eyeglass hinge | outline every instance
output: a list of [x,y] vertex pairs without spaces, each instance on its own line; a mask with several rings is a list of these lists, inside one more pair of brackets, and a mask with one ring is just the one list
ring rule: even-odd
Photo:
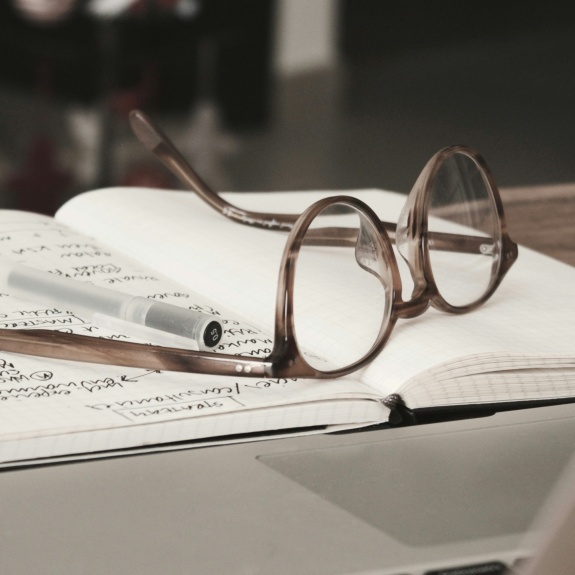
[[484,255],[493,255],[495,247],[495,244],[491,243],[493,244],[481,244],[479,248],[480,253]]

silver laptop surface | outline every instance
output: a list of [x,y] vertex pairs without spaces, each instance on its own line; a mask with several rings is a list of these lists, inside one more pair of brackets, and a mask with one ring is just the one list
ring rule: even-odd
[[502,413],[483,418],[347,434],[285,439],[12,470],[0,471],[1,515],[0,574],[180,574],[264,573],[421,575],[426,574],[488,575],[499,573],[534,553],[528,534],[534,518],[566,468],[575,446],[575,404]]
[[[574,544],[575,533],[575,464],[571,464],[562,477],[558,486],[554,491],[548,503],[542,511],[539,520],[541,537],[537,537],[535,543],[536,552],[533,558],[526,567],[522,575],[569,575],[574,572],[575,560],[575,548]],[[532,541],[528,545],[533,546]]]

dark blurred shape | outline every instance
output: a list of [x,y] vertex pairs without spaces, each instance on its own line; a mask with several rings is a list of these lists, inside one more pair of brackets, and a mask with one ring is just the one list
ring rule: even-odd
[[[70,195],[88,188],[114,185],[121,181],[125,166],[119,166],[118,146],[125,135],[127,113],[135,107],[186,118],[195,110],[215,109],[223,130],[260,128],[268,122],[270,108],[275,0],[140,0],[96,3],[85,0],[0,0],[0,94],[9,104],[0,108],[0,167],[8,166],[0,181],[1,200],[16,208],[51,213]],[[157,173],[150,173],[137,166],[124,178],[131,184],[169,186],[170,182]],[[69,165],[70,173],[62,172],[61,163]],[[70,127],[73,122],[81,128],[73,132]],[[90,172],[90,182],[83,177]]]
[[132,9],[113,19],[96,18],[78,6],[62,20],[53,19],[50,26],[42,25],[39,7],[36,18],[27,17],[34,11],[24,14],[25,0],[20,0],[22,4],[18,9],[12,3],[0,2],[0,85],[34,91],[38,61],[50,61],[53,71],[53,96],[60,100],[88,105],[99,102],[103,96],[124,100],[128,92],[145,90],[149,101],[142,102],[156,110],[173,112],[189,110],[198,95],[198,44],[208,37],[214,46],[214,98],[220,108],[223,121],[230,127],[257,127],[265,124],[269,115],[273,32],[274,0],[206,0],[198,3],[198,11],[186,17],[154,2],[136,2]]
[[18,208],[24,210],[47,214],[53,214],[57,207],[62,195],[72,183],[72,175],[60,167],[57,162],[55,144],[46,136],[41,134],[31,142],[22,166],[10,175],[2,185],[3,189],[10,192],[15,196]]
[[553,27],[568,25],[575,20],[575,3],[568,0],[559,0],[552,2],[543,2],[531,0],[485,0],[473,3],[451,0],[340,0],[340,16],[339,45],[342,56],[352,60],[377,58],[402,50],[463,43],[479,39],[489,39]]
[[[347,79],[345,90],[345,100],[349,111],[378,108],[377,97],[383,102],[385,80],[380,71],[385,63],[401,56],[423,54],[437,54],[441,51],[455,53],[459,50],[463,55],[471,47],[494,45],[498,42],[509,42],[513,39],[555,31],[567,30],[575,24],[575,3],[565,0],[543,3],[537,0],[485,0],[479,3],[471,3],[458,0],[340,0],[338,43],[339,53],[346,67]],[[444,93],[448,96],[453,93],[457,85],[457,79],[447,71]],[[489,63],[496,70],[500,64],[496,60]]]
[[124,176],[118,184],[122,186],[147,187],[165,189],[173,189],[178,186],[174,178],[164,170],[153,165],[147,161],[138,163],[136,166],[132,166],[125,176]]
[[62,20],[70,15],[76,4],[76,0],[13,0],[15,7],[24,17],[41,24],[51,24]]

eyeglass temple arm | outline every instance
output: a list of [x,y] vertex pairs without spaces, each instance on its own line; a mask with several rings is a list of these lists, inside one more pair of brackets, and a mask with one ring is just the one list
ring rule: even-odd
[[195,351],[156,346],[38,329],[30,330],[0,329],[0,350],[33,356],[127,367],[134,367],[146,369],[235,376],[270,377],[273,372],[273,363],[266,358],[244,358],[234,355]]
[[[477,237],[433,232],[428,234],[428,249],[476,254],[493,255],[494,243],[490,238]],[[352,247],[356,245],[358,233],[355,228],[331,227],[326,227],[306,231],[305,241],[307,245],[344,247]],[[395,244],[395,226],[388,230],[388,226],[393,225],[386,222],[382,222],[390,238],[391,242]]]
[[[172,173],[209,205],[223,215],[239,223],[265,229],[290,231],[300,215],[257,212],[242,209],[228,202],[206,184],[190,165],[164,132],[141,110],[131,110],[129,117],[130,125],[137,138],[147,149],[158,157],[167,168]],[[493,243],[488,238],[433,232],[428,234],[428,244],[431,249],[469,253],[482,253],[489,254],[493,249]],[[355,239],[353,231],[345,228],[311,229],[306,233],[306,242],[312,242],[318,245],[328,245],[341,246],[353,243]],[[381,221],[391,241],[395,241],[396,223]]]
[[276,214],[250,211],[239,208],[228,202],[208,186],[193,169],[167,136],[163,132],[148,116],[139,110],[131,110],[129,117],[130,125],[134,133],[141,143],[151,152],[156,155],[169,170],[209,205],[223,215],[237,222],[267,229],[281,229],[289,231],[299,216],[295,214]]

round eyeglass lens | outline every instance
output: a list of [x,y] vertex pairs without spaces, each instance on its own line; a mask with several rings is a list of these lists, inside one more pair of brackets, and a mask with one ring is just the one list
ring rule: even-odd
[[385,261],[381,247],[383,243],[378,231],[367,217],[356,208],[344,203],[330,205],[315,217],[305,235],[296,263],[293,297],[295,333],[299,348],[308,364],[319,371],[328,372],[347,367],[364,358],[373,347],[381,331],[386,328],[390,316],[393,289],[389,263]]
[[428,212],[428,244],[431,269],[438,291],[446,302],[455,307],[467,306],[481,299],[489,289],[496,275],[500,259],[501,243],[501,229],[493,192],[483,171],[471,157],[463,153],[458,152],[447,157],[439,168],[434,179],[429,197]]

